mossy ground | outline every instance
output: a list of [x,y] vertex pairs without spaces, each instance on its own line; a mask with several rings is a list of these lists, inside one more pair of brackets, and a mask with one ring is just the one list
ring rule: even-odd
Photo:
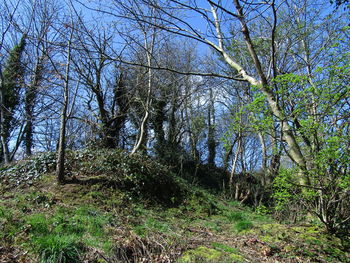
[[[159,176],[167,170],[150,160],[144,161],[139,157],[134,163],[130,159],[122,168],[123,156],[112,165],[106,161],[111,156],[117,158],[120,153],[114,155],[105,153],[96,157],[87,153],[74,154],[79,166],[71,160],[70,173],[76,177],[68,184],[58,185],[53,174],[49,171],[29,184],[17,184],[12,187],[7,183],[0,186],[0,262],[163,262],[177,262],[181,263],[204,262],[212,263],[239,262],[349,262],[349,253],[345,251],[339,239],[326,234],[321,226],[309,225],[286,225],[278,223],[268,217],[254,213],[251,209],[234,202],[228,202],[199,189],[185,184],[181,179],[164,177],[161,183],[157,182],[157,177],[153,176],[154,183],[166,187],[171,180],[174,191],[181,186],[181,195],[177,196],[171,191],[163,192],[152,200],[153,189],[148,189],[143,185],[136,185],[148,179],[138,173],[143,169],[149,174],[157,170]],[[129,171],[135,174],[133,178],[125,177]],[[131,166],[143,164],[144,168]],[[88,156],[89,161],[81,161]]]

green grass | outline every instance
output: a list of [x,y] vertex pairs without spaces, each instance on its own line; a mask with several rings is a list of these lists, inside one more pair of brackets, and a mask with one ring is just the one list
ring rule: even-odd
[[108,223],[108,215],[104,214],[93,208],[88,206],[81,206],[73,210],[62,207],[58,207],[52,215],[45,215],[41,213],[27,216],[25,220],[29,227],[30,239],[27,246],[32,248],[40,257],[41,262],[46,263],[80,262],[80,256],[83,252],[85,247],[92,245],[99,248],[110,250],[109,239],[108,234],[105,233],[104,228]]
[[250,229],[254,226],[252,222],[248,220],[242,220],[240,221],[239,221],[234,225],[234,229],[239,232],[245,231]]
[[49,228],[50,224],[47,218],[44,214],[35,214],[28,216],[26,219],[26,225],[27,223],[30,227],[30,232],[34,235],[44,235],[49,233]]
[[241,221],[241,220],[245,219],[245,216],[243,212],[239,211],[229,211],[226,215],[226,216],[228,220],[228,221],[232,223],[233,222]]
[[214,249],[229,253],[239,253],[239,250],[236,248],[231,247],[221,243],[215,242],[213,243],[212,244],[212,245]]
[[23,226],[23,225],[20,219],[17,219],[17,215],[15,215],[15,211],[2,205],[0,205],[0,244],[3,242],[13,242],[13,240],[18,234]]
[[32,243],[35,249],[40,256],[40,263],[76,263],[81,262],[80,256],[83,252],[83,245],[80,240],[79,236],[72,234],[68,235],[56,234],[50,234],[36,237],[32,237]]
[[[118,153],[109,154],[108,150],[102,150],[100,155],[91,155],[86,152],[72,154],[77,158],[68,162],[72,173],[81,174],[91,179],[104,179],[92,184],[78,184],[56,185],[52,174],[44,175],[35,185],[2,191],[0,185],[0,193],[4,197],[0,202],[0,247],[3,248],[0,254],[0,262],[9,262],[1,256],[3,251],[25,252],[19,262],[38,263],[76,263],[85,260],[89,262],[127,262],[123,256],[129,256],[128,261],[139,261],[143,258],[148,262],[156,262],[161,258],[171,257],[171,262],[218,263],[246,262],[254,252],[258,262],[263,256],[261,248],[276,248],[281,259],[298,258],[304,262],[312,262],[319,257],[325,262],[344,262],[349,255],[341,245],[340,240],[325,234],[320,227],[292,226],[278,223],[266,215],[266,209],[262,207],[255,211],[235,201],[228,201],[189,184],[185,186],[182,180],[177,184],[173,174],[163,177],[166,167],[156,164],[151,160],[138,156],[135,162],[127,156],[122,156]],[[174,183],[178,185],[169,192],[157,192],[157,196],[153,199],[154,192],[163,190]],[[259,246],[248,242],[242,247],[243,241],[258,239]],[[162,187],[156,189],[151,186],[164,179]],[[178,198],[175,194],[179,187],[184,187]],[[145,191],[143,195],[138,195],[138,191]],[[120,183],[116,185],[107,180]],[[145,174],[139,174],[145,169]]]

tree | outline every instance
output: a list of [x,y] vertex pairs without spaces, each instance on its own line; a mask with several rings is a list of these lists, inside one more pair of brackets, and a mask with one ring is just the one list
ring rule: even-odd
[[120,133],[125,124],[127,114],[129,107],[129,91],[127,87],[127,71],[115,63],[108,59],[109,53],[113,51],[109,44],[112,37],[112,33],[102,29],[97,30],[95,35],[89,30],[87,25],[80,19],[80,28],[78,37],[79,41],[79,51],[80,56],[72,62],[75,66],[78,75],[82,83],[91,99],[87,100],[87,108],[93,115],[96,107],[98,119],[90,123],[96,128],[101,140],[101,145],[106,148],[116,148],[120,143]]
[[70,28],[69,39],[67,40],[66,61],[65,70],[65,74],[66,75],[62,76],[63,80],[63,99],[61,112],[60,117],[60,129],[57,153],[56,176],[59,183],[61,184],[65,183],[65,178],[64,174],[65,166],[65,162],[66,140],[66,128],[68,116],[69,96],[70,75],[71,65],[71,61],[72,43],[74,31],[74,25],[73,22],[71,26],[66,25]]
[[51,0],[30,1],[30,0],[25,2],[24,7],[26,8],[26,12],[23,11],[23,16],[26,16],[27,21],[23,22],[29,24],[27,46],[28,54],[26,58],[27,64],[27,69],[24,98],[24,126],[23,145],[27,156],[31,156],[34,145],[35,126],[41,121],[37,119],[40,112],[45,109],[39,102],[40,92],[47,83],[50,78],[47,74],[50,68],[49,62],[49,58],[56,48],[54,46],[57,41],[55,34],[51,34],[52,27],[58,18],[58,13],[60,9],[60,6]]
[[[115,1],[107,8],[100,11],[126,21],[141,22],[170,34],[191,39],[210,47],[231,70],[226,74],[211,74],[217,76],[221,75],[229,79],[248,83],[269,108],[270,119],[274,125],[269,126],[273,132],[269,131],[271,144],[274,148],[272,155],[278,156],[280,146],[293,163],[299,176],[298,183],[305,187],[314,187],[313,175],[309,172],[317,166],[317,155],[321,153],[323,148],[327,146],[326,139],[319,129],[315,128],[310,129],[310,122],[314,125],[319,124],[320,105],[325,103],[318,100],[317,87],[315,83],[316,67],[327,64],[329,52],[332,48],[332,40],[337,37],[333,32],[340,32],[343,20],[336,21],[336,15],[330,17],[319,11],[319,3],[312,3],[306,0],[300,1],[269,1],[256,3],[236,0],[232,2],[214,1],[195,1],[185,2],[173,0],[166,0],[162,1],[134,0],[129,6],[119,4]],[[192,25],[186,15],[200,17],[208,30],[202,30]],[[152,16],[143,12],[139,7],[145,5],[157,13],[158,21],[152,20]],[[142,65],[149,69],[176,70],[146,63]],[[228,39],[233,39],[239,44],[234,52],[228,43]],[[243,141],[241,140],[235,159],[241,154]],[[261,144],[264,148],[264,138],[260,136]],[[274,171],[278,165],[272,164]],[[316,42],[319,47],[311,44]],[[127,12],[117,12],[121,9]],[[319,195],[318,202],[322,199]],[[342,98],[346,97],[343,92]],[[324,38],[325,33],[328,38]]]
[[[146,88],[147,86],[146,98],[143,103],[144,111],[144,115],[142,118],[139,129],[139,133],[137,139],[133,148],[131,151],[131,156],[141,148],[145,148],[145,144],[146,132],[148,121],[150,114],[150,109],[152,102],[153,80],[153,75],[152,64],[154,54],[155,44],[156,39],[157,35],[158,27],[151,25],[150,27],[149,22],[143,23],[138,19],[138,26],[143,36],[144,44],[143,48],[146,53],[146,65],[148,66],[147,73],[147,81]],[[151,24],[156,24],[158,19],[155,7],[150,6],[146,13],[147,16],[152,20]],[[148,8],[147,4],[145,7]]]
[[20,102],[20,91],[22,84],[24,69],[21,59],[25,46],[25,40],[26,36],[24,35],[21,39],[19,43],[12,49],[10,53],[6,64],[4,68],[1,72],[0,95],[0,132],[2,149],[4,161],[5,163],[9,163],[12,158],[8,145],[10,138],[11,131],[16,128],[16,120],[14,117],[14,113],[18,106]]
[[207,137],[208,137],[207,143],[208,149],[208,164],[211,166],[215,166],[216,148],[217,145],[215,137],[215,108],[214,104],[215,104],[213,92],[212,88],[210,88],[209,91],[208,115],[207,120],[208,129],[208,133]]

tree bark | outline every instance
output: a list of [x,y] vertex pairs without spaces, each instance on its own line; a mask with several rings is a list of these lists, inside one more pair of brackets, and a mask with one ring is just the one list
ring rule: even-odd
[[[272,90],[269,86],[266,76],[262,69],[260,61],[257,55],[251,39],[248,27],[246,23],[244,14],[243,9],[240,4],[238,0],[234,0],[234,2],[241,25],[244,38],[250,54],[253,60],[255,67],[260,78],[260,81],[250,77],[245,79],[252,85],[258,86],[262,92],[266,97],[269,105],[273,113],[278,119],[281,124],[283,136],[289,147],[288,151],[291,158],[300,168],[305,173],[307,169],[306,161],[302,153],[298,143],[289,124],[280,107],[276,100],[275,96]],[[308,177],[306,176],[302,179],[302,183],[308,183]]]
[[215,166],[216,149],[215,132],[215,112],[214,103],[213,92],[211,88],[210,91],[210,100],[208,108],[208,139],[207,143],[208,149],[208,164],[211,166]]
[[150,113],[150,107],[152,99],[151,100],[152,90],[152,86],[153,72],[151,67],[152,65],[153,48],[154,48],[156,33],[155,34],[155,28],[154,30],[151,37],[150,43],[147,39],[147,32],[144,31],[145,43],[145,47],[147,54],[148,77],[147,89],[147,93],[145,105],[144,110],[145,110],[144,115],[141,122],[139,132],[139,136],[130,154],[131,155],[135,154],[141,147],[144,142],[145,137],[146,133],[147,124]]
[[33,139],[33,133],[34,112],[35,102],[37,94],[37,89],[39,85],[39,83],[42,78],[42,72],[43,68],[42,64],[43,60],[43,56],[42,56],[40,57],[39,57],[35,66],[32,81],[29,86],[26,90],[25,95],[25,110],[26,122],[24,132],[24,140],[25,152],[27,156],[28,156],[32,155]]
[[6,133],[5,122],[5,112],[6,110],[4,106],[3,99],[3,82],[1,79],[0,96],[0,133],[2,149],[3,156],[3,160],[5,164],[6,164],[10,162],[10,156],[7,139]]
[[63,184],[65,183],[65,178],[64,174],[65,166],[65,162],[66,140],[66,133],[67,115],[69,99],[69,79],[71,60],[71,47],[73,35],[73,28],[71,32],[67,47],[67,53],[66,68],[64,82],[63,106],[62,107],[60,122],[60,132],[58,145],[57,158],[56,172],[56,176],[58,183]]

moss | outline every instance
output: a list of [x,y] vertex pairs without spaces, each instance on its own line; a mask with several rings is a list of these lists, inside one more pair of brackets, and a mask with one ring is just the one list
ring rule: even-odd
[[237,254],[231,253],[229,256],[232,261],[233,259],[233,263],[239,263],[244,262],[244,257],[241,257],[243,256]]
[[244,262],[244,257],[238,254],[237,253],[237,249],[218,243],[213,243],[213,248],[209,248],[202,246],[196,248],[185,252],[183,256],[176,262],[181,263],[229,263],[227,262],[234,263],[239,263]]
[[201,262],[210,262],[215,260],[219,260],[222,255],[222,252],[209,248],[202,246],[198,247],[198,248],[185,252],[178,262],[181,263],[185,263],[200,262],[199,260],[203,260]]
[[311,227],[308,228],[304,226],[294,226],[290,228],[292,230],[298,233],[304,232],[308,232],[312,233],[319,232],[314,230],[316,229]]
[[234,253],[236,254],[240,251],[236,248],[234,248],[221,243],[214,242],[212,245],[214,249],[229,253]]
[[204,226],[211,230],[211,231],[220,232],[222,229],[219,222],[215,221],[206,221],[208,222],[204,222]]
[[274,223],[270,223],[272,224],[264,224],[259,226],[260,232],[259,238],[263,241],[265,242],[269,242],[276,243],[280,241],[285,238],[285,235],[286,227],[280,224]]

